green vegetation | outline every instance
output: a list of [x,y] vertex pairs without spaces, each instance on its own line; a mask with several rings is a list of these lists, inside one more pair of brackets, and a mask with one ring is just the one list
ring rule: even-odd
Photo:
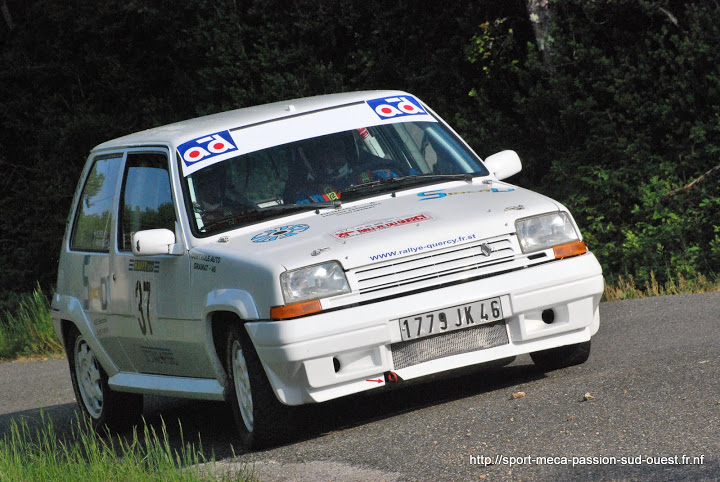
[[13,358],[20,356],[53,356],[63,354],[63,349],[54,332],[50,311],[50,303],[46,295],[38,285],[33,293],[17,296],[17,309],[12,312],[6,312],[0,320],[0,359]]
[[54,482],[83,480],[98,481],[224,481],[249,480],[253,477],[243,467],[236,472],[218,470],[213,460],[207,461],[195,446],[181,440],[182,446],[179,450],[172,449],[164,423],[159,435],[153,427],[145,425],[141,434],[134,430],[129,440],[98,435],[89,425],[78,421],[70,436],[61,437],[57,434],[50,419],[43,418],[44,426],[33,432],[26,421],[12,422],[10,433],[0,439],[0,479],[7,482],[42,481]]
[[720,280],[712,280],[702,275],[694,279],[689,280],[684,278],[680,273],[675,277],[666,277],[666,281],[661,285],[656,278],[655,274],[651,272],[649,281],[638,283],[635,278],[631,276],[627,277],[620,276],[615,284],[606,284],[603,297],[603,301],[612,301],[659,296],[711,292],[716,292],[720,291]]
[[578,0],[558,0],[553,4],[555,19],[552,32],[552,55],[538,51],[533,45],[523,46],[507,22],[490,22],[471,51],[479,70],[472,93],[478,105],[492,111],[491,125],[485,121],[470,127],[478,140],[490,137],[500,146],[514,146],[528,166],[523,184],[528,184],[568,205],[611,281],[634,279],[639,286],[655,282],[664,285],[676,274],[686,279],[714,278],[720,267],[720,157],[720,6],[715,2],[656,2],[628,0],[589,2]]

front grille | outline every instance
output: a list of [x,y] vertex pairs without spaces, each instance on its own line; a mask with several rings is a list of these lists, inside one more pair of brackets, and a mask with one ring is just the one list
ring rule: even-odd
[[495,322],[461,330],[419,339],[396,343],[391,345],[391,351],[395,370],[409,367],[417,364],[445,357],[504,345],[509,343],[506,327],[504,319]]
[[457,278],[483,276],[490,276],[494,273],[516,268],[518,263],[527,264],[527,258],[515,254],[520,251],[518,245],[509,237],[496,238],[450,248],[410,256],[357,269],[352,272],[359,294],[377,293],[386,290],[401,287],[411,287],[430,284],[439,284]]

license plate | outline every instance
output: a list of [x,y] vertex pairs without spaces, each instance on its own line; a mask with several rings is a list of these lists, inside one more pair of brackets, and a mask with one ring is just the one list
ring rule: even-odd
[[402,339],[404,341],[462,329],[503,319],[500,297],[489,299],[451,307],[440,310],[413,315],[399,319],[399,323]]

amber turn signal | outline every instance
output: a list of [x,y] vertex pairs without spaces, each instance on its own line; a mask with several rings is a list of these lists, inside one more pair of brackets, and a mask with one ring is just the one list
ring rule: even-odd
[[285,319],[297,317],[315,313],[321,311],[322,311],[322,306],[319,300],[314,300],[310,301],[302,302],[281,306],[272,307],[270,311],[270,315],[272,319]]
[[578,241],[573,243],[565,244],[553,247],[554,255],[556,259],[559,259],[578,255],[583,254],[587,252],[587,248],[584,241]]

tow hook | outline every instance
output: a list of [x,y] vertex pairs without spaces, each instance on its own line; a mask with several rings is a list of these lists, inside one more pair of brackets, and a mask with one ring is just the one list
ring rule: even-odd
[[403,380],[393,371],[389,371],[384,374],[385,382],[388,383],[398,383]]

